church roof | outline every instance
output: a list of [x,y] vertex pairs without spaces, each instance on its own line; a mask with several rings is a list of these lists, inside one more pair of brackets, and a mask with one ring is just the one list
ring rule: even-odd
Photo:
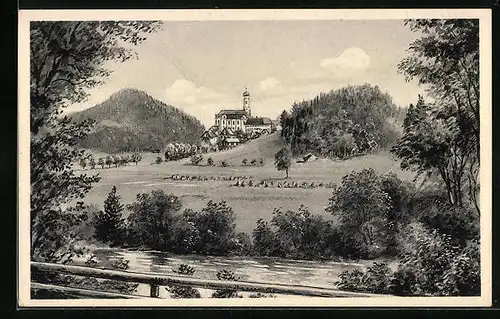
[[221,117],[222,115],[226,115],[226,118],[229,119],[240,119],[244,116],[248,117],[246,111],[242,110],[222,110],[218,112],[218,117]]
[[255,125],[253,126],[260,125],[272,125],[272,121],[269,118],[265,117],[251,117],[246,121],[246,125]]

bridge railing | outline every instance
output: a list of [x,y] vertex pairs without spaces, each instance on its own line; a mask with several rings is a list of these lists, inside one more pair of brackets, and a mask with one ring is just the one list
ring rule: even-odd
[[[113,270],[51,263],[37,262],[31,262],[31,268],[32,272],[54,273],[89,277],[119,281],[146,284],[150,286],[150,298],[159,298],[159,287],[164,286],[195,287],[215,290],[226,289],[249,292],[259,293],[265,293],[319,297],[380,297],[381,295],[365,293],[352,292],[326,288],[296,285],[256,282],[234,281],[203,279],[177,275],[171,275],[140,273],[125,271]],[[143,296],[131,295],[98,291],[33,282],[31,284],[31,290],[43,289],[46,290],[79,295],[94,298],[146,298]]]

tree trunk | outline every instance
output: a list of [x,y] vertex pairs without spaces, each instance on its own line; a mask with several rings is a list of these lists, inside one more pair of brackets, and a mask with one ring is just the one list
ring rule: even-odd
[[287,180],[289,176],[288,172],[288,168],[286,171],[286,178]]

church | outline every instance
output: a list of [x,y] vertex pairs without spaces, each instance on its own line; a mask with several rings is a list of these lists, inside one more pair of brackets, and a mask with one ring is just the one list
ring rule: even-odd
[[240,144],[239,136],[243,133],[250,137],[256,137],[264,134],[268,134],[277,130],[274,124],[269,117],[253,117],[252,115],[250,103],[250,94],[247,89],[243,92],[242,109],[224,109],[215,114],[215,124],[207,130],[200,138],[209,145],[214,145],[221,141],[227,142],[227,146],[231,147]]
[[268,117],[252,117],[250,102],[250,94],[246,88],[243,94],[243,104],[241,109],[231,110],[222,110],[215,114],[215,125],[221,131],[227,128],[231,129],[234,132],[240,131],[249,134],[255,133],[262,134],[267,134],[274,131],[273,123]]

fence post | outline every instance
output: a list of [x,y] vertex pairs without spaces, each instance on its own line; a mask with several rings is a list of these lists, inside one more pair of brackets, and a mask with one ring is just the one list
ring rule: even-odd
[[150,286],[150,297],[155,298],[159,298],[159,288],[160,288],[157,284],[153,283],[151,283]]

